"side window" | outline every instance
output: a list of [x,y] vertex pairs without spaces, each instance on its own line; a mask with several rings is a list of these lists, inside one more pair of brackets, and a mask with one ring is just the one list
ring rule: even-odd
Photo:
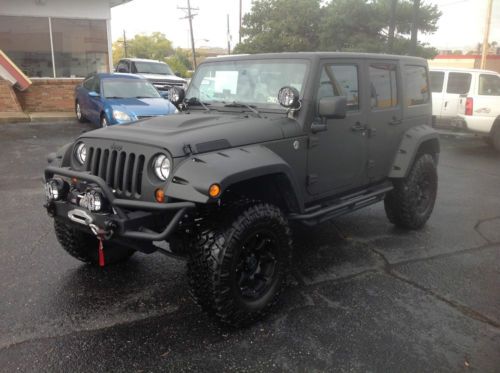
[[127,72],[128,70],[126,61],[120,61],[118,65],[116,70],[118,71],[116,72]]
[[95,77],[92,76],[92,77],[87,78],[83,83],[84,89],[85,87],[88,91],[92,91],[93,90]]
[[430,84],[431,92],[441,93],[443,89],[444,79],[444,77],[445,73],[441,71],[431,71],[430,74]]
[[359,98],[358,69],[356,65],[323,65],[317,96],[317,101],[324,97],[329,97],[344,96],[347,100],[347,110],[352,111],[359,110]]
[[481,74],[479,78],[479,95],[500,96],[500,77],[493,75]]
[[398,100],[396,77],[397,66],[395,64],[383,63],[377,63],[373,64],[370,64],[369,69],[371,100],[371,105],[372,109],[376,108],[383,109],[397,106]]
[[405,66],[406,91],[407,101],[407,106],[411,106],[424,104],[429,102],[429,89],[427,81],[427,69],[423,66]]
[[447,93],[456,94],[466,94],[469,92],[471,81],[471,74],[467,73],[458,73],[450,72],[448,78]]
[[94,80],[93,91],[99,93],[100,95],[100,79],[96,77]]

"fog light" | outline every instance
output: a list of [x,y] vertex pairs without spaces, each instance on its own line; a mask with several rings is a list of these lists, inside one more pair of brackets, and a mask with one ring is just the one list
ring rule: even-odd
[[99,192],[95,190],[91,190],[85,193],[84,193],[79,202],[79,205],[91,211],[98,212],[99,210],[100,212],[103,207],[104,201],[103,197],[100,192]]
[[67,193],[69,189],[68,184],[61,179],[55,178],[57,179],[50,179],[45,185],[45,191],[46,197],[48,201],[56,201],[64,198]]

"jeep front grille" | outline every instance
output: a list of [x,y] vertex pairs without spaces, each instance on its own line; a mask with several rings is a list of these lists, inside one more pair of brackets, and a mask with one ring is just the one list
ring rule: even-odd
[[142,190],[142,177],[144,169],[145,160],[145,156],[141,154],[129,153],[121,151],[106,149],[102,149],[98,147],[90,147],[88,150],[88,155],[85,166],[87,171],[94,175],[101,177],[114,191],[118,195],[122,195],[133,198],[140,198]]

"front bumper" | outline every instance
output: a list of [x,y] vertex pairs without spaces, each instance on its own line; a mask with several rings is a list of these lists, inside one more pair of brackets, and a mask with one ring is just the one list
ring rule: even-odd
[[[68,168],[62,168],[49,166],[45,170],[45,181],[49,180],[56,176],[71,178],[76,178],[81,182],[87,183],[89,187],[99,187],[111,208],[109,213],[92,212],[68,201],[51,201],[46,204],[47,212],[55,218],[70,221],[77,226],[94,231],[96,227],[102,232],[106,232],[114,237],[146,241],[162,241],[167,239],[176,229],[181,218],[196,205],[192,202],[159,203],[116,198],[109,187],[103,179],[97,176],[84,172],[75,171]],[[165,228],[159,232],[148,228],[157,225],[159,214],[170,214],[170,219]]]

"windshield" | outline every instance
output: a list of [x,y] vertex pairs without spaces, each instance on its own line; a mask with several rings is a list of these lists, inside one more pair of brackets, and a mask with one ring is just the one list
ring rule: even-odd
[[159,98],[161,97],[157,90],[152,85],[152,84],[145,80],[133,79],[104,79],[102,83],[103,95],[106,98]]
[[134,61],[136,73],[161,74],[164,75],[174,75],[172,71],[168,65],[164,63],[146,62],[140,62]]
[[278,109],[283,109],[278,102],[278,91],[285,86],[293,86],[302,94],[307,74],[308,62],[304,60],[244,60],[242,61],[234,61],[207,63],[199,67],[194,78],[191,82],[186,95],[188,102],[196,100],[211,104],[215,103],[230,104],[235,102],[248,104],[263,108]]

